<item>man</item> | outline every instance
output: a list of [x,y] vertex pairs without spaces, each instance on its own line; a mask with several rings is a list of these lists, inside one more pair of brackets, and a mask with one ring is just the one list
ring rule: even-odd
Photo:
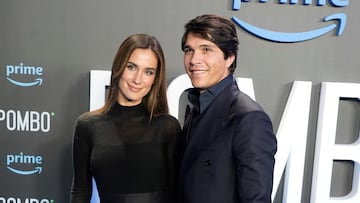
[[235,26],[230,20],[214,15],[203,15],[195,18],[185,25],[185,32],[182,39],[182,49],[184,53],[184,63],[186,71],[194,87],[188,91],[189,104],[186,112],[184,125],[180,139],[179,194],[182,203],[270,203],[273,179],[274,158],[277,148],[276,138],[273,132],[271,120],[258,104],[239,90],[233,76],[236,66],[238,39]]

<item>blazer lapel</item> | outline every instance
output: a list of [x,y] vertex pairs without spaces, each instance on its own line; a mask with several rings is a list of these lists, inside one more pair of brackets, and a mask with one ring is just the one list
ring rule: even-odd
[[235,83],[232,83],[232,85],[227,86],[214,100],[207,110],[200,115],[200,120],[195,128],[192,129],[191,136],[192,136],[189,140],[186,147],[185,147],[180,170],[183,173],[189,169],[194,161],[200,156],[204,149],[211,145],[211,142],[219,136],[224,128],[227,122],[228,116],[228,111],[230,107],[231,102],[234,98],[233,89],[235,84],[237,91],[238,89]]

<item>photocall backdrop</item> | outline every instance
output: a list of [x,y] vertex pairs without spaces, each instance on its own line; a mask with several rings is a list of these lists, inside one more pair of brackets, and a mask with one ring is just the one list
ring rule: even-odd
[[[121,42],[128,36],[135,33],[146,33],[156,36],[162,45],[166,56],[168,84],[176,86],[184,80],[183,54],[179,46],[185,23],[196,16],[207,13],[219,14],[230,19],[236,24],[240,43],[237,69],[234,75],[238,78],[250,78],[256,99],[271,117],[279,140],[278,167],[286,160],[294,165],[287,163],[286,169],[280,170],[281,180],[274,189],[274,203],[292,200],[291,203],[324,202],[359,202],[359,161],[355,154],[360,150],[358,143],[360,123],[359,88],[360,81],[359,38],[360,1],[342,0],[294,0],[254,1],[228,0],[224,1],[190,0],[117,1],[113,0],[100,1],[84,0],[69,1],[18,0],[18,1],[0,1],[0,203],[68,203],[72,176],[71,146],[75,120],[80,114],[90,109],[90,71],[95,70],[110,70],[113,58]],[[333,141],[332,131],[336,131],[335,141],[346,154],[334,151],[330,167],[322,174],[318,170],[324,166],[320,152],[333,149],[321,144]],[[305,124],[302,129],[307,134],[302,139],[301,149],[297,150],[286,139],[298,134],[296,116],[302,114],[298,123]],[[317,190],[320,178],[329,179],[329,193],[323,202],[317,198],[323,191]],[[301,178],[300,191],[291,190],[291,180],[296,176],[288,171],[298,164],[297,177]],[[296,119],[285,125],[290,104],[303,111],[290,114]],[[292,155],[303,151],[305,156],[296,160]],[[292,153],[285,153],[287,148],[293,148]],[[336,118],[332,123],[325,119]],[[329,117],[329,109],[335,110]],[[282,126],[289,126],[284,132]],[[328,105],[327,101],[333,101],[337,101]]]

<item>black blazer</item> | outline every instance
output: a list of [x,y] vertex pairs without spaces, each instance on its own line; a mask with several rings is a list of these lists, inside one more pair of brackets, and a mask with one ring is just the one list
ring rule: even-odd
[[229,85],[215,98],[206,111],[201,114],[200,120],[191,132],[191,138],[186,145],[186,129],[183,129],[179,144],[179,190],[180,202],[191,203],[270,203],[273,180],[274,156],[277,149],[277,145],[276,138],[274,134],[271,121],[267,115],[259,105],[249,97],[240,91],[235,81]]

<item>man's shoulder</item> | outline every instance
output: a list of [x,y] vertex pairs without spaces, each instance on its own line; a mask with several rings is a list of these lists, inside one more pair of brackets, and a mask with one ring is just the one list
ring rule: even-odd
[[231,84],[231,85],[224,89],[223,94],[221,94],[222,98],[222,101],[227,102],[229,103],[230,107],[231,108],[236,111],[244,112],[259,111],[264,111],[263,109],[258,103],[245,93],[240,90],[235,82]]
[[237,105],[242,109],[249,111],[263,111],[263,108],[255,101],[246,94],[241,91],[239,91],[236,97],[236,105]]

